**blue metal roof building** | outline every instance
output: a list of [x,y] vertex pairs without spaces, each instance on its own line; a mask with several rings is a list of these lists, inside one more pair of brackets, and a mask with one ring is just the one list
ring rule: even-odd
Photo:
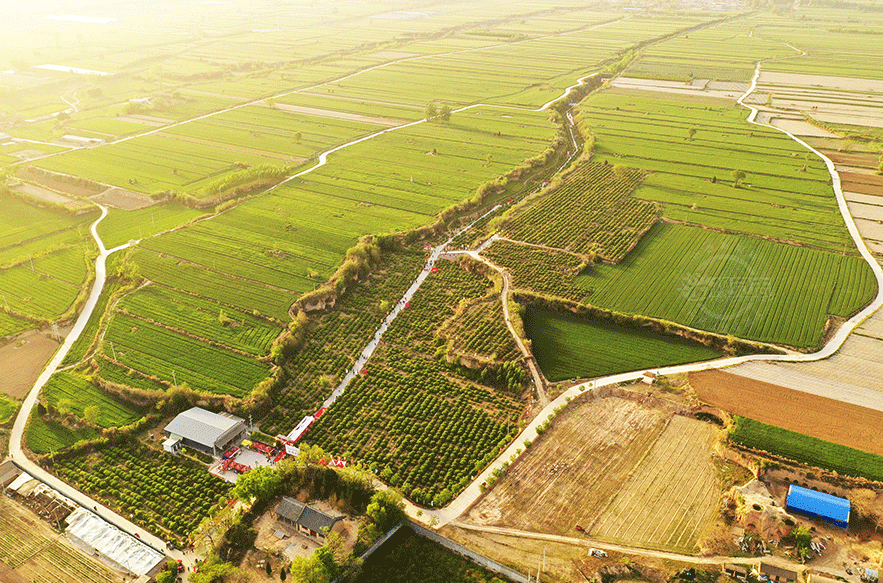
[[846,499],[791,484],[786,502],[786,509],[811,517],[818,517],[844,529],[848,528],[850,509],[850,502]]

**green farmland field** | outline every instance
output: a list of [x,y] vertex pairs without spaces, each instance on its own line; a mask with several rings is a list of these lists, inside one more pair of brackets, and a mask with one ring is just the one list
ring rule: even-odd
[[117,309],[126,312],[139,318],[157,322],[162,322],[190,335],[206,338],[228,347],[243,351],[256,356],[262,356],[268,353],[272,342],[281,331],[280,327],[248,313],[225,307],[216,303],[158,286],[148,286],[128,295],[117,304]]
[[90,440],[99,437],[98,431],[90,427],[71,429],[52,419],[45,419],[32,411],[25,439],[28,448],[36,454],[46,454],[66,448],[81,440]]
[[688,326],[749,339],[809,348],[818,343],[829,314],[846,318],[865,305],[876,293],[876,282],[869,266],[859,256],[843,255],[743,236],[724,234],[704,229],[666,224],[659,224],[648,232],[635,249],[618,266],[594,265],[576,278],[575,284],[591,293],[584,303],[632,314],[641,314],[678,322]]
[[18,403],[4,394],[0,394],[0,426],[10,421],[18,408]]
[[103,428],[127,425],[139,419],[142,415],[137,409],[107,394],[84,377],[68,372],[59,372],[52,376],[43,389],[41,393],[46,400],[57,408],[64,409],[85,420],[85,409],[95,406],[99,408],[96,424]]
[[572,316],[560,315],[534,308],[528,308],[524,317],[525,332],[532,342],[533,350],[544,376],[552,382],[573,378],[590,378],[649,368],[713,359],[723,354],[702,345],[680,338],[661,335],[648,331],[618,326],[614,324],[595,322]]
[[260,361],[206,343],[156,325],[121,314],[116,314],[110,322],[102,348],[104,356],[112,358],[115,352],[118,362],[147,375],[152,375],[164,380],[176,380],[178,384],[186,383],[195,390],[243,397],[268,375],[270,367]]
[[805,464],[835,471],[840,474],[865,478],[876,481],[883,481],[883,457],[766,424],[747,418],[736,416],[735,426],[729,438],[738,444],[760,450]]
[[[745,123],[747,110],[726,102],[652,92],[612,89],[594,95],[580,105],[579,120],[596,138],[596,159],[652,171],[632,196],[661,203],[663,216],[677,221],[800,243],[839,252],[856,253],[838,209],[827,171],[823,163],[781,132]],[[739,189],[733,186],[732,172],[741,170],[748,174]],[[693,138],[688,137],[691,129],[696,130]]]

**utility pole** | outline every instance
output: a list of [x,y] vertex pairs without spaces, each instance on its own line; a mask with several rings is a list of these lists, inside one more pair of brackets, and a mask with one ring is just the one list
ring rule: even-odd
[[113,342],[110,342],[110,344],[112,351],[114,361],[117,361],[117,356],[116,358],[115,350]]
[[5,295],[3,295],[3,299],[6,307],[6,312],[8,313],[11,311],[9,307],[8,302]]
[[35,271],[33,264],[33,261],[32,256],[30,253],[29,256],[30,264],[32,271]]
[[177,384],[175,372],[176,371],[172,370],[173,380],[174,386],[177,387]]
[[543,556],[542,569],[544,573],[546,569],[546,548],[544,545],[543,552]]

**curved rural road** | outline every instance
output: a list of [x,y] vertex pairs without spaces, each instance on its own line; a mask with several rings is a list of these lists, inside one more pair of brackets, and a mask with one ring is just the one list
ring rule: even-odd
[[25,455],[22,445],[23,436],[31,411],[36,405],[40,390],[54,373],[84,329],[95,308],[106,281],[106,258],[112,254],[129,247],[138,241],[133,241],[108,250],[104,245],[97,231],[97,225],[107,216],[107,208],[98,204],[102,215],[91,225],[90,230],[99,248],[99,254],[95,262],[95,279],[89,296],[72,329],[59,349],[42,372],[27,395],[15,420],[9,443],[10,458],[25,471],[83,507],[92,510],[102,518],[125,532],[136,536],[162,554],[170,554],[173,558],[184,560],[185,556],[179,551],[168,551],[165,546],[165,542],[108,508],[87,496],[33,462]]

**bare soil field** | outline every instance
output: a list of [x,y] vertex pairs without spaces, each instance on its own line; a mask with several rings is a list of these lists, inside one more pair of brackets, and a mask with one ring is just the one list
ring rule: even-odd
[[689,373],[690,383],[701,400],[738,415],[843,445],[883,455],[883,434],[879,431],[883,423],[883,411],[874,410],[746,377],[715,370]]
[[74,208],[87,205],[81,201],[77,201],[37,185],[28,183],[22,183],[11,188],[14,191],[20,193],[37,200],[57,204],[64,205],[70,208]]
[[715,426],[681,416],[664,401],[637,392],[603,397],[568,407],[548,430],[473,507],[461,520],[468,523],[497,526],[561,535],[579,536],[576,526],[581,525],[591,537],[668,550],[693,552],[703,530],[715,516],[720,492],[710,454],[711,443],[717,431]]
[[0,391],[16,399],[23,398],[27,392],[31,388],[45,365],[58,348],[58,343],[36,330],[31,330],[20,335],[0,348],[0,370],[5,371],[0,381]]
[[26,167],[18,173],[22,178],[43,186],[50,190],[70,195],[74,197],[84,197],[93,195],[103,190],[103,187],[99,187],[87,185],[72,184],[51,176],[47,176],[40,173],[30,171]]
[[862,168],[875,169],[879,162],[878,157],[873,154],[864,152],[844,152],[828,149],[822,149],[821,151],[836,164],[840,165],[844,165]]
[[654,91],[674,94],[693,95],[730,100],[737,100],[749,86],[736,83],[728,84],[717,84],[713,85],[704,80],[695,80],[691,83],[684,82],[624,77],[619,77],[610,82],[613,87]]
[[145,195],[116,187],[113,187],[97,195],[89,197],[92,201],[123,210],[136,210],[154,205],[156,202],[151,198]]
[[845,172],[839,172],[843,190],[865,194],[879,195],[883,194],[883,176],[862,174]]
[[[61,534],[52,530],[47,524],[18,504],[3,495],[0,499],[0,561],[26,580],[44,583],[67,583],[74,581],[85,583],[116,583],[125,580],[122,576],[78,550]],[[6,581],[0,570],[0,580]]]
[[879,80],[843,77],[778,72],[762,71],[758,80],[758,84],[769,85],[787,85],[801,87],[820,87],[850,91],[867,91],[875,93],[883,93],[883,81]]
[[770,124],[776,127],[784,130],[796,135],[818,137],[838,137],[837,135],[824,129],[815,126],[803,120],[792,119],[780,117],[771,117]]
[[273,108],[292,113],[307,115],[318,117],[373,124],[388,127],[394,127],[408,122],[399,120],[382,117],[375,117],[330,110],[326,110],[308,107],[276,103]]
[[711,460],[711,450],[719,429],[714,425],[675,414],[647,456],[625,484],[619,488],[589,530],[591,536],[602,540],[625,541],[644,547],[689,552],[695,549],[698,539],[715,518],[720,495],[715,468]]

